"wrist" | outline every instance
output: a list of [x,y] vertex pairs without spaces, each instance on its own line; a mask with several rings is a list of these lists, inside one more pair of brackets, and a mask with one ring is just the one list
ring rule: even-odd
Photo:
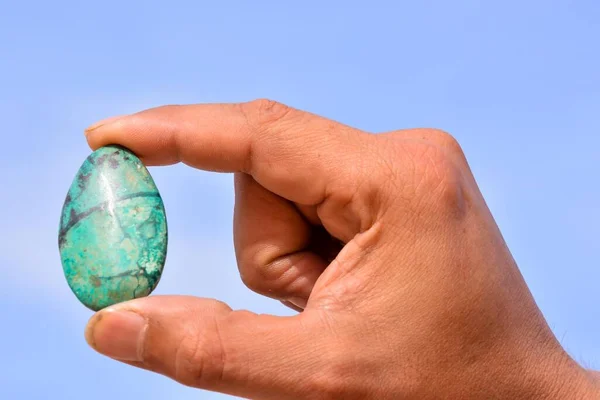
[[600,398],[600,377],[594,373],[579,367],[579,371],[570,376],[570,380],[568,374],[565,378],[565,382],[562,387],[562,390],[559,390],[557,395],[551,399],[574,399],[588,400]]
[[550,361],[544,365],[532,366],[540,373],[534,374],[540,378],[537,383],[537,387],[535,391],[540,394],[538,398],[548,400],[586,400],[600,398],[600,376],[597,372],[584,369],[561,349],[554,362]]
[[479,372],[488,371],[485,375],[472,374],[471,377],[480,376],[471,382],[472,385],[468,391],[469,395],[461,398],[492,398],[518,400],[532,399],[541,400],[583,400],[600,399],[600,373],[584,369],[564,351],[557,341],[552,340],[543,345],[523,347],[518,345],[518,350],[496,352],[493,357],[488,358],[487,366],[480,366],[475,369]]
[[590,387],[589,391],[590,395],[589,397],[591,398],[596,397],[600,398],[600,371],[589,370],[585,370],[586,374],[588,375],[588,379],[590,383]]

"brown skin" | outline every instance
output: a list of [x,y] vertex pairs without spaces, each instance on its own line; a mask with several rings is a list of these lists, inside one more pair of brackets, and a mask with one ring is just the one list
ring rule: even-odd
[[100,123],[85,131],[91,148],[116,143],[132,149],[147,165],[167,165],[181,162],[199,169],[235,173],[236,199],[234,231],[236,253],[242,280],[250,288],[303,312],[289,318],[235,311],[217,300],[178,296],[154,296],[123,303],[97,313],[89,322],[85,337],[97,351],[127,363],[172,377],[185,385],[256,399],[588,399],[600,396],[596,375],[574,363],[556,340],[535,303],[483,199],[459,145],[450,135],[434,129],[413,129],[374,135],[263,99],[251,103],[162,107]]

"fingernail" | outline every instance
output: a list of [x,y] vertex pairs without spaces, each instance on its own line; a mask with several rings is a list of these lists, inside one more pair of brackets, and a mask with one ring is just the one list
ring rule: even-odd
[[303,298],[298,297],[295,297],[288,299],[288,301],[293,304],[297,307],[303,309],[305,309],[307,304],[307,300]]
[[141,352],[147,323],[145,319],[139,314],[129,311],[119,311],[108,309],[98,313],[91,319],[86,328],[85,335],[86,340],[90,346],[100,353],[115,359],[127,361],[142,361],[142,356]]
[[85,129],[85,134],[87,135],[88,133],[101,127],[107,125],[116,121],[124,117],[124,115],[119,115],[121,116],[115,116],[101,120],[91,125]]

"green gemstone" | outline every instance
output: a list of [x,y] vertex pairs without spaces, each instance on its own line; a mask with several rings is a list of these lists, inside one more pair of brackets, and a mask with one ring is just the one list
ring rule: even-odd
[[62,211],[59,234],[59,249],[66,279],[73,292],[85,306],[96,311],[116,303],[149,295],[157,285],[162,274],[167,252],[167,223],[163,202],[153,179],[139,158],[128,150],[118,146],[106,146],[95,151],[87,158],[79,170],[69,190]]

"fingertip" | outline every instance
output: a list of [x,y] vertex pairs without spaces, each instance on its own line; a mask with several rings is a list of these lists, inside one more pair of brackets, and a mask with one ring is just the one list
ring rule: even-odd
[[89,146],[92,150],[96,150],[101,147],[110,144],[119,144],[119,134],[122,130],[125,122],[129,120],[129,115],[119,115],[99,121],[91,125],[84,130],[84,134]]
[[90,133],[100,128],[110,124],[117,121],[118,120],[123,118],[127,115],[117,115],[119,116],[115,116],[104,119],[94,123],[89,126],[83,131],[86,136]]
[[146,329],[148,325],[147,319],[142,315],[133,311],[108,308],[98,313],[90,319],[85,331],[85,337],[87,342],[93,349],[102,354],[115,359],[123,361],[142,361],[142,351]]
[[156,166],[171,165],[179,162],[179,150],[173,138],[175,129],[161,119],[154,118],[151,114],[147,115],[143,112],[109,118],[93,124],[84,131],[85,137],[89,147],[94,151],[104,146],[111,145],[119,145],[128,149],[141,159],[146,166]]
[[86,341],[89,346],[95,349],[96,347],[94,333],[94,329],[96,325],[102,318],[102,313],[98,312],[93,315],[89,320],[85,328],[84,335]]

